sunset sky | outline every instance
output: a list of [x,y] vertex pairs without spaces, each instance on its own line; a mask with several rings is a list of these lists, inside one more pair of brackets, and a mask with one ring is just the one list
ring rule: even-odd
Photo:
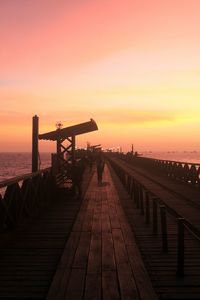
[[[66,126],[88,121],[91,117],[98,123],[99,131],[77,137],[77,146],[85,146],[88,140],[92,145],[101,143],[104,148],[116,146],[121,146],[124,151],[129,151],[133,142],[136,150],[200,150],[200,0],[194,0],[0,0],[0,101],[1,105],[0,116],[0,151],[31,151],[31,130],[32,116],[36,114],[40,117],[40,133],[54,130],[56,121],[60,121]],[[55,144],[42,141],[40,145],[40,151],[54,151]]]

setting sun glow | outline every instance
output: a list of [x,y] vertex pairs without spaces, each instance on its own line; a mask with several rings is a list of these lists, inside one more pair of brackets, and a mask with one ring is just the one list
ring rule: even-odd
[[[200,110],[200,20],[199,16],[200,0],[170,0],[166,1],[156,0],[77,0],[71,1],[57,0],[20,0],[10,1],[2,0],[0,4],[0,101],[1,105],[0,116],[1,121],[0,132],[0,151],[31,151],[31,134],[32,116],[36,114],[40,117],[40,133],[55,129],[55,123],[61,120],[65,127],[87,121],[92,118],[97,122],[99,130],[77,138],[77,145],[85,148],[87,140],[92,144],[101,144],[104,148],[121,146],[124,151],[128,151],[133,143],[138,150],[200,150],[199,134],[200,130],[199,116]],[[51,143],[41,142],[40,151],[51,151],[55,147]]]

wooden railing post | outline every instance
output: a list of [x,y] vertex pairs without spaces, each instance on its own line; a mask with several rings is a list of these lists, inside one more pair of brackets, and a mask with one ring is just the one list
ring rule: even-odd
[[131,175],[127,174],[127,181],[126,188],[129,195],[130,193],[130,176]]
[[32,172],[37,172],[38,170],[38,139],[39,123],[39,119],[37,115],[36,114],[33,118],[32,127]]
[[153,234],[156,235],[157,235],[158,231],[158,220],[157,205],[157,199],[155,198],[153,198]]
[[161,207],[160,205],[160,209],[161,225],[162,241],[163,252],[164,251],[168,252],[168,243],[167,226],[166,213],[166,209],[164,205],[162,205]]
[[130,193],[131,199],[133,199],[134,191],[134,179],[132,175],[131,177],[131,182]]
[[137,208],[139,208],[139,187],[138,182],[135,182],[134,198],[135,199],[136,207]]
[[178,235],[177,242],[177,276],[182,277],[184,276],[184,218],[178,218],[178,226],[177,231]]
[[72,135],[72,165],[74,166],[76,162],[75,153],[75,135]]
[[132,185],[132,178],[130,174],[129,177],[129,188],[128,190],[130,197],[131,195],[132,186],[131,188]]
[[146,190],[145,195],[146,209],[146,216],[145,221],[146,219],[146,224],[149,224],[150,222],[150,205],[149,198],[149,194]]
[[143,191],[143,187],[140,183],[139,193],[140,203],[140,211],[141,215],[144,215],[144,196]]

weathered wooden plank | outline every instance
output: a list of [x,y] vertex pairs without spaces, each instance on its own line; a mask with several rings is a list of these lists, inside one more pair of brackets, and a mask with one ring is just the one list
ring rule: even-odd
[[91,240],[90,248],[89,253],[88,262],[88,266],[87,273],[101,273],[101,264],[102,260],[101,249],[101,233],[92,233]]
[[108,213],[108,209],[107,207],[107,212],[103,212],[105,213],[101,215],[102,221],[102,232],[111,232],[111,228],[110,219]]
[[85,216],[85,209],[81,209],[81,210],[78,215],[73,226],[73,230],[72,228],[73,231],[78,231],[79,233],[82,229],[83,224]]
[[99,232],[100,233],[102,229],[101,224],[101,212],[94,212],[93,219],[92,232],[97,232],[97,233]]
[[124,241],[121,229],[114,229],[112,230],[112,234],[114,245],[114,246],[116,261],[117,265],[123,264],[124,263],[128,263],[128,256]]
[[102,271],[102,287],[103,299],[105,300],[109,300],[113,299],[118,300],[116,299],[121,299],[120,296],[120,292],[119,292],[117,276],[115,271]]
[[102,232],[102,270],[115,270],[116,268],[114,252],[113,242],[112,238],[112,234],[108,232],[104,232],[103,234]]
[[153,300],[157,299],[157,295],[156,295],[151,282],[149,276],[142,260],[141,256],[137,247],[133,247],[133,245],[127,245],[127,248],[129,259],[134,276],[136,284],[139,290],[141,297],[141,299],[146,300]]
[[84,221],[82,227],[82,231],[90,231],[92,230],[93,222],[93,209],[90,209],[88,208],[84,218]]
[[[134,299],[138,300],[140,299],[139,295],[134,278],[129,263],[120,263],[120,265],[117,265],[117,270],[119,281],[120,289],[121,299],[131,299],[129,300]],[[145,285],[145,281],[144,284],[143,289]]]
[[139,299],[139,294],[138,294],[134,278],[131,270],[127,252],[124,241],[122,233],[120,229],[113,229],[112,232],[116,261],[117,267],[117,271],[119,280],[121,299]]
[[90,245],[91,237],[91,233],[89,232],[81,232],[79,243],[76,251],[73,263],[73,267],[80,268],[86,268],[87,266],[88,256]]
[[61,257],[60,261],[58,265],[58,268],[68,268],[72,266],[72,263],[75,255],[76,249],[77,249],[80,237],[80,233],[78,232],[72,232],[66,244],[64,249],[63,254]]
[[111,228],[113,229],[117,229],[121,228],[117,215],[117,214],[111,212],[109,213]]
[[[65,296],[69,280],[71,273],[71,269],[64,269],[62,275],[61,277],[60,275],[60,279],[59,286],[57,286],[55,290],[56,291],[55,295],[56,293],[56,298],[53,298],[59,300],[64,300],[65,298]],[[49,300],[48,298],[47,300]]]
[[94,274],[87,274],[86,279],[84,298],[86,300],[99,300],[103,299],[101,297],[102,290],[101,292],[101,274],[96,274],[92,273]]
[[65,299],[68,300],[68,299],[73,300],[81,300],[83,299],[84,289],[85,279],[86,271],[82,269],[72,269],[69,280],[68,285],[66,290]]

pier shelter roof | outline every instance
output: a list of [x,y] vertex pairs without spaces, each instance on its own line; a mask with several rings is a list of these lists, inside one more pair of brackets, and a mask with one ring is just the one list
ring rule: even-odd
[[42,134],[39,134],[39,139],[44,140],[48,140],[55,141],[59,139],[66,139],[69,137],[78,135],[86,133],[93,131],[98,130],[98,128],[96,122],[92,119],[90,119],[90,121],[67,127],[46,133]]

